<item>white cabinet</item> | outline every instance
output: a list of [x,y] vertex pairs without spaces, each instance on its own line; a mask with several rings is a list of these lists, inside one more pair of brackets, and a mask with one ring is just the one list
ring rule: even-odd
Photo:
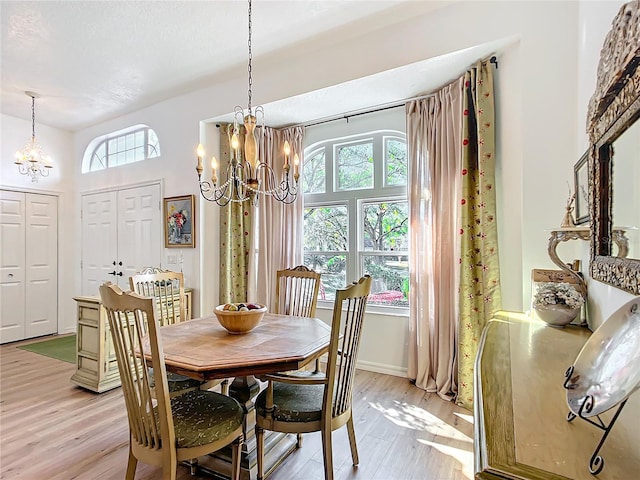
[[97,295],[100,285],[107,280],[116,283],[123,289],[128,289],[128,278],[145,266],[160,265],[163,240],[163,228],[161,210],[160,184],[151,184],[142,186],[104,192],[82,195],[82,295]]
[[0,191],[0,343],[4,343],[56,333],[57,329],[58,293],[58,267],[57,263],[58,225],[57,197],[53,196],[4,190]]
[[[76,369],[76,371],[70,380],[77,385],[92,391],[99,393],[118,387],[121,383],[106,313],[100,302],[100,298],[96,296],[79,296],[73,298],[77,303]],[[185,298],[187,310],[186,318],[191,319],[192,297],[192,289],[185,289]]]

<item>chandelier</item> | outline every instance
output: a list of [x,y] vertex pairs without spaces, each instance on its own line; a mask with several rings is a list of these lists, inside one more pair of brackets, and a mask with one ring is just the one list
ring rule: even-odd
[[50,169],[53,167],[51,157],[44,152],[36,139],[35,132],[35,98],[39,96],[35,93],[27,91],[26,95],[32,98],[32,132],[31,139],[21,151],[16,152],[16,159],[14,163],[18,165],[18,170],[20,174],[27,175],[31,177],[32,182],[38,182],[39,177],[48,177]]
[[[252,1],[248,0],[248,107],[246,113],[241,106],[235,106],[233,127],[227,130],[228,139],[231,147],[229,163],[226,169],[220,171],[221,179],[218,178],[218,163],[214,156],[211,160],[211,180],[202,180],[204,149],[200,143],[197,149],[197,171],[201,195],[207,200],[225,206],[231,202],[240,203],[250,200],[251,204],[256,205],[261,195],[269,196],[285,204],[293,203],[297,196],[297,188],[299,177],[299,158],[297,152],[293,158],[293,182],[290,182],[290,162],[291,148],[287,140],[284,144],[284,161],[281,178],[277,181],[277,175],[269,165],[259,160],[256,135],[259,115],[261,121],[260,132],[264,136],[264,111],[262,105],[252,109],[252,44],[251,40],[252,26],[251,18],[252,10]],[[244,149],[240,148],[240,125],[244,124]]]

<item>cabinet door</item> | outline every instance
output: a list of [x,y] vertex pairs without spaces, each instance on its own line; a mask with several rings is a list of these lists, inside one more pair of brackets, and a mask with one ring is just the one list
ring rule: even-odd
[[25,199],[25,194],[20,192],[0,191],[0,331],[0,343],[25,339]]
[[26,252],[25,256],[26,294],[25,318],[26,338],[52,334],[57,332],[57,273],[58,206],[57,197],[45,195],[26,194]]

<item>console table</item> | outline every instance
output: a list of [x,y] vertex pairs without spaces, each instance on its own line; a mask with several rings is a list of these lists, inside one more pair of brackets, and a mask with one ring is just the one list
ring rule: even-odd
[[[105,311],[101,304],[99,296],[79,296],[73,298],[77,303],[76,359],[76,371],[71,378],[72,382],[79,386],[98,393],[105,392],[121,385],[117,362],[113,348],[110,331]],[[192,289],[185,289],[186,313],[186,318],[190,320],[192,309]]]
[[507,479],[564,480],[570,479],[613,480],[640,478],[640,412],[638,396],[629,398],[628,409],[624,410],[600,452],[607,464],[597,477],[589,473],[589,459],[603,432],[586,422],[567,422],[566,391],[563,387],[565,371],[574,361],[591,332],[585,328],[572,325],[562,328],[549,327],[521,313],[500,312],[486,325],[476,359],[474,386],[474,436],[475,470],[477,479]]

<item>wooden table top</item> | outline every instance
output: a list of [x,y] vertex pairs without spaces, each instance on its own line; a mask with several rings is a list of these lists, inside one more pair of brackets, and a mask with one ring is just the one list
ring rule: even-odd
[[[160,328],[165,361],[167,370],[203,380],[209,380],[248,375],[254,375],[299,369],[327,351],[330,338],[330,327],[320,320],[313,318],[288,316],[266,313],[258,326],[248,334],[235,335],[229,334],[219,323],[215,316],[203,317]],[[150,351],[147,343],[144,347],[145,358],[150,358]]]

